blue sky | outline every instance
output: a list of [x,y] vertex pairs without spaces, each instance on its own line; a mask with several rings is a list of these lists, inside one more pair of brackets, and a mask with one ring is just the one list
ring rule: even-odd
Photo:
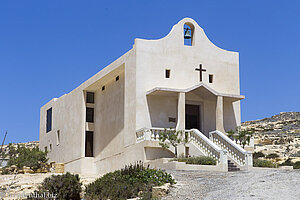
[[258,0],[232,1],[194,1],[142,0],[102,1],[50,0],[46,1],[36,0],[17,1],[11,0],[7,1],[1,0],[0,5],[0,121],[0,140],[2,140],[5,131],[8,130],[7,142],[18,142],[38,140],[39,132],[39,108],[53,98],[69,92],[130,49],[131,49],[135,38],[154,39],[164,37],[178,21],[185,17],[191,17],[203,28],[211,41],[219,47],[229,50],[238,51],[240,55],[240,71],[241,93],[247,97],[242,102],[242,121],[252,120],[267,117],[283,111],[299,111],[300,103],[300,1],[262,1]]

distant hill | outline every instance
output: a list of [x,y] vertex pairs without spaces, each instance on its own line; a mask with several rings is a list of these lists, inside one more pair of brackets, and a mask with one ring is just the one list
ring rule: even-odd
[[252,128],[254,129],[256,133],[265,134],[267,134],[290,135],[290,134],[295,136],[298,135],[300,136],[300,112],[281,112],[280,114],[272,116],[272,117],[261,119],[259,120],[249,121],[242,123],[242,127],[250,129]]
[[[17,145],[23,145],[27,148],[30,148],[31,149],[35,147],[39,147],[39,141],[31,141],[33,142],[18,143],[12,143],[12,144],[16,149]],[[2,153],[3,152],[7,153],[8,151],[8,143],[7,145],[3,145],[2,149]]]
[[300,157],[300,112],[282,112],[279,114],[271,117],[258,120],[250,121],[245,122],[241,125],[243,129],[252,129],[256,132],[254,134],[255,144],[255,153],[260,151],[267,155],[267,154],[274,153],[278,154],[281,158],[294,157]]

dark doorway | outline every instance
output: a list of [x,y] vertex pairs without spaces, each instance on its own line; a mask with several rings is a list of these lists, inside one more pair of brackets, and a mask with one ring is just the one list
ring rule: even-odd
[[197,130],[201,131],[201,126],[200,119],[201,121],[200,114],[200,105],[194,105],[186,104],[185,107],[185,129],[199,129]]
[[93,157],[93,132],[91,131],[86,131],[86,135],[85,148],[85,157]]

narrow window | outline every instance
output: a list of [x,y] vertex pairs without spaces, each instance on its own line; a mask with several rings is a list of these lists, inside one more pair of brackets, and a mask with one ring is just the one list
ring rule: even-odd
[[165,76],[166,78],[170,78],[170,69],[166,69],[165,72]]
[[49,147],[50,153],[52,150],[52,144],[49,145],[50,149]]
[[86,95],[86,102],[89,103],[94,103],[94,93],[92,92],[87,92]]
[[93,157],[93,132],[91,131],[86,131],[85,144],[85,157]]
[[106,90],[105,89],[105,86],[102,86],[102,91]]
[[209,83],[213,83],[213,75],[211,74],[209,74]]
[[47,133],[52,130],[52,108],[51,108],[47,110],[46,119],[46,131]]
[[94,122],[94,108],[91,108],[87,107],[86,110],[86,122]]
[[117,76],[116,79],[117,82],[119,80],[119,76]]
[[56,137],[57,141],[57,145],[61,144],[60,143],[60,130],[57,130],[57,134]]
[[48,152],[47,146],[45,146],[44,149],[45,152]]

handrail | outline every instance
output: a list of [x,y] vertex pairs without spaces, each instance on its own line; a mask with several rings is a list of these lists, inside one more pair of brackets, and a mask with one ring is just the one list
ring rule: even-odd
[[222,149],[211,141],[211,140],[208,139],[203,133],[196,129],[192,129],[190,130],[186,130],[186,132],[194,132],[196,134],[207,143],[217,151],[222,151]]
[[222,163],[227,163],[227,156],[225,159],[224,155],[226,155],[226,151],[222,150],[220,147],[215,144],[210,140],[202,133],[199,130],[195,129],[190,129],[192,130],[188,130],[185,132],[189,133],[189,140],[205,155],[214,158],[219,164]]
[[[190,130],[185,130],[185,133],[188,133],[189,138],[188,142],[192,143],[195,147],[199,149],[204,155],[214,158],[217,162],[219,166],[220,167],[224,170],[227,171],[227,151],[221,148],[217,145],[215,144],[202,133],[198,130],[196,129],[192,129]],[[153,141],[159,141],[159,136],[160,132],[167,130],[174,130],[176,129],[155,128],[142,128],[137,130],[136,133],[136,143],[148,140]]]
[[216,133],[229,143],[241,152],[246,154],[247,152],[246,150],[242,148],[239,144],[236,143],[227,136],[221,132],[217,130],[213,131],[208,134],[211,135],[211,133]]
[[233,141],[227,136],[221,132],[217,130],[209,133],[209,136],[210,140],[221,148],[227,150],[229,158],[230,157],[234,161],[241,166],[252,166],[252,157],[251,152],[248,152],[245,150],[239,145]]

